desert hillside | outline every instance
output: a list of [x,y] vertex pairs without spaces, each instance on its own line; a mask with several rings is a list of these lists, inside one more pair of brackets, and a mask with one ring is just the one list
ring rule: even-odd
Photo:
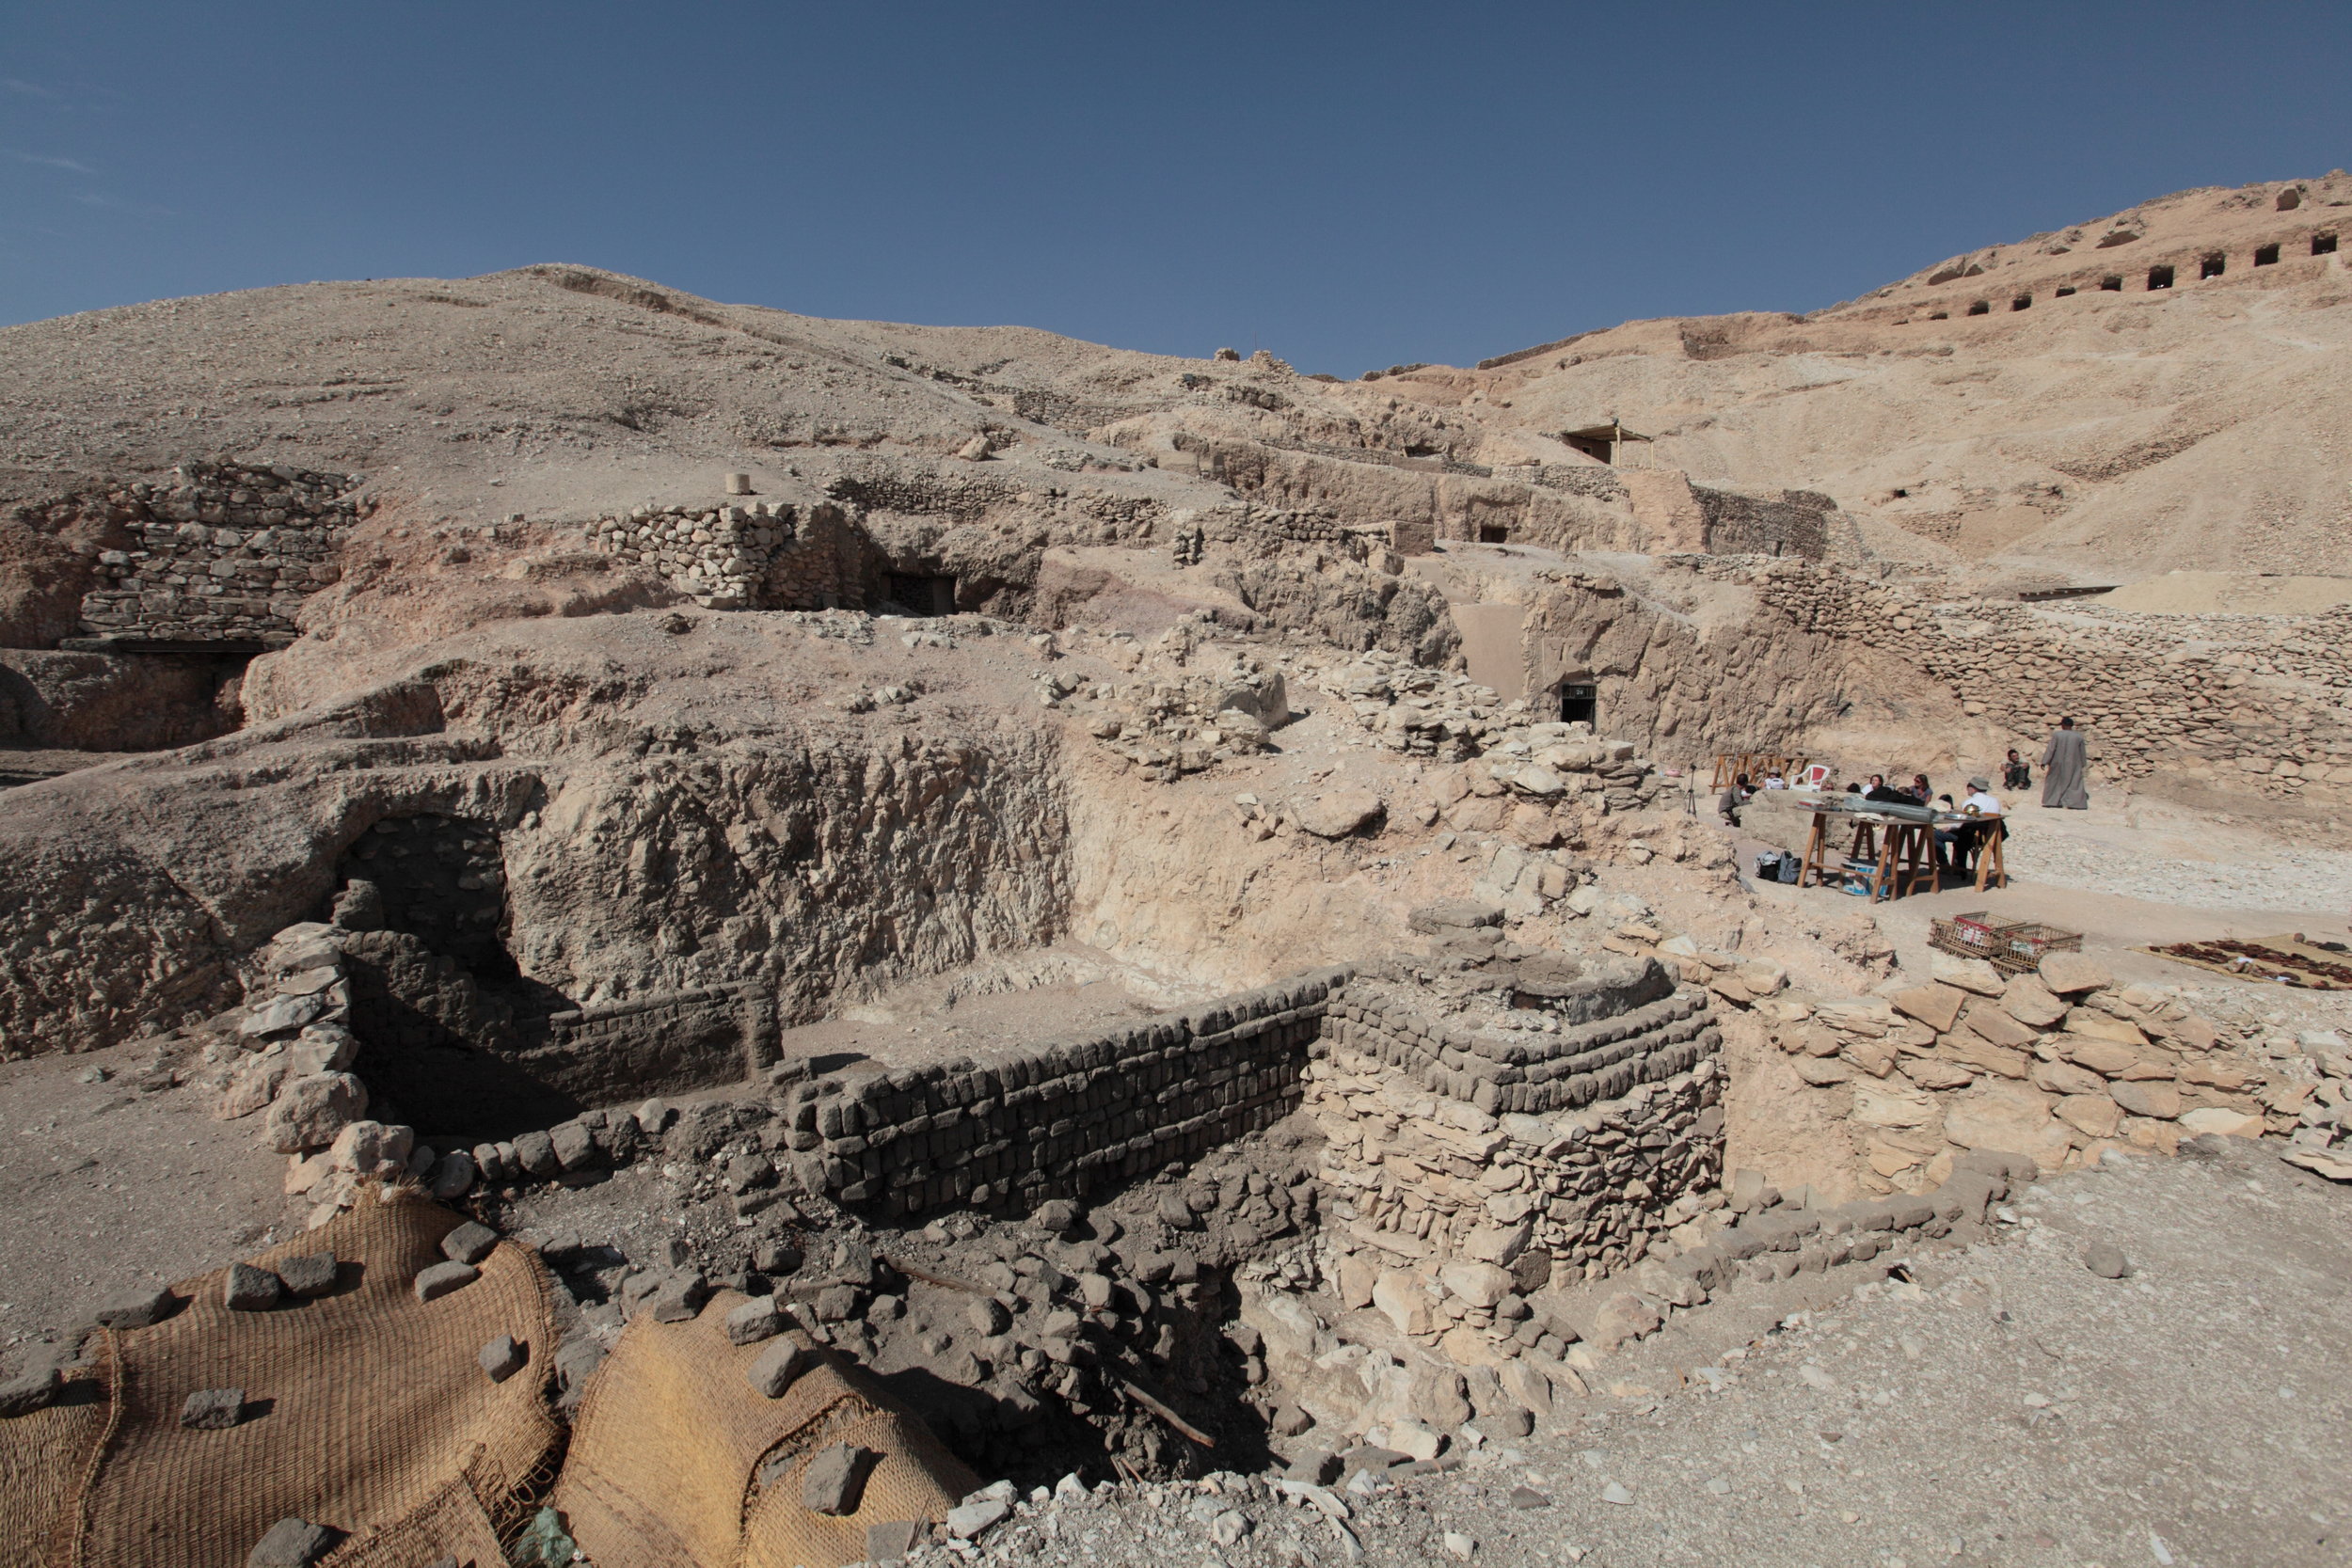
[[[1001,454],[1068,473],[1157,467],[1192,477],[1263,467],[1253,450],[1345,464],[1305,488],[1346,521],[1395,515],[1399,469],[1420,464],[1465,481],[1590,464],[1559,436],[1613,416],[1656,441],[1634,455],[1711,485],[1824,492],[1850,515],[1865,552],[2125,580],[2170,570],[2324,571],[2346,523],[2352,290],[2333,241],[2352,214],[2352,178],[2183,192],[2074,228],[1950,259],[1850,303],[1803,318],[1757,314],[1636,322],[1462,370],[1422,366],[1349,384],[1295,375],[1271,355],[1248,362],[1144,356],[1017,327],[947,328],[828,321],[707,301],[590,268],[547,264],[473,279],[311,284],[105,310],[0,331],[0,373],[29,393],[0,414],[0,501],[36,504],[213,453],[368,476],[371,489],[426,515],[561,520],[701,495],[714,468],[748,469],[770,494],[898,459],[938,460],[984,438]],[[0,559],[18,574],[71,571],[20,528],[0,523]]]
[[2352,286],[2337,239],[2352,233],[2352,178],[2338,170],[2322,179],[2180,192],[2106,218],[1946,260],[1860,299],[1804,317],[1760,314],[1637,322],[1493,360],[1480,372],[1419,372],[1397,379],[1477,416],[1485,428],[1541,434],[1616,417],[1656,440],[1655,458],[1703,480],[1815,488],[1925,543],[1927,555],[2058,567],[2085,580],[2130,580],[2170,570],[2337,571],[2352,503],[2344,481],[2352,428]]

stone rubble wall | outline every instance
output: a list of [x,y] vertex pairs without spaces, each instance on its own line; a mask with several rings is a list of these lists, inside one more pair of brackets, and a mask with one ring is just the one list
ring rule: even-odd
[[1942,978],[1882,998],[1833,1003],[1795,996],[1758,1005],[1778,1022],[1772,1035],[1805,1085],[1845,1101],[1865,1189],[1881,1193],[1923,1191],[1940,1184],[1967,1151],[1992,1149],[2026,1155],[2047,1172],[2093,1162],[2110,1142],[2169,1155],[2183,1139],[2204,1132],[2261,1139],[2266,1133],[2321,1146],[2341,1132],[2341,1091],[2315,1099],[2320,1076],[2288,1074],[2156,987],[2114,987],[2096,968],[2068,955],[2052,955],[2048,974],[2002,978],[1979,962],[1939,963]]
[[808,505],[761,501],[705,508],[640,508],[623,515],[603,518],[589,529],[590,543],[600,551],[651,569],[709,609],[864,610],[874,573],[872,549],[847,509],[828,501]]
[[83,601],[80,630],[87,636],[126,639],[289,641],[298,633],[294,619],[303,599],[341,576],[335,556],[365,512],[351,493],[364,478],[231,462],[195,462],[175,467],[169,483],[133,483],[105,495],[110,522],[129,535],[129,547],[103,550],[98,558],[96,582]]
[[1319,1033],[1328,995],[1343,971],[1299,977],[1125,1028],[1041,1047],[1028,1055],[987,1065],[964,1061],[847,1080],[830,1077],[793,1088],[786,1104],[802,1184],[850,1206],[895,1217],[1012,1195],[1028,1203],[1136,1179],[1278,1121],[1296,1108],[1308,1045]]
[[1712,568],[1752,583],[1765,605],[1796,628],[1846,645],[1846,657],[1902,659],[1944,685],[1965,714],[2009,728],[2038,759],[2040,739],[2059,717],[2071,716],[2090,734],[2094,770],[2112,780],[2168,774],[2203,786],[2328,805],[2352,800],[2352,606],[2312,615],[2153,615],[2107,610],[2078,602],[2057,608],[1936,595],[1931,584],[1883,581],[1840,568],[1798,562],[1713,562]]

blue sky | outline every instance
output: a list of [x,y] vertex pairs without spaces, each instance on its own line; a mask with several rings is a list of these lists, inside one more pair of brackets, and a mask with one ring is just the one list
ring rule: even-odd
[[1348,374],[1403,360],[1465,362],[1635,316],[1823,307],[1962,250],[2091,218],[2175,188],[2318,174],[2352,161],[2352,5],[1283,5],[519,4],[500,0],[199,5],[14,0],[0,16],[0,323],[167,296],[326,278],[470,275],[547,260],[595,263],[713,297],[824,315],[975,325],[1014,323],[1173,354],[1267,346],[1304,369]]

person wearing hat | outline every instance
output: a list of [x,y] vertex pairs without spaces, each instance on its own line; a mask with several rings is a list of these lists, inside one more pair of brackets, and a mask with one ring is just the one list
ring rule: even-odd
[[2005,806],[1991,791],[1990,780],[1980,776],[1967,780],[1969,794],[1960,805],[1961,814],[1971,819],[1954,830],[1950,869],[1960,871],[1979,849],[1985,837],[1996,833],[2006,837]]

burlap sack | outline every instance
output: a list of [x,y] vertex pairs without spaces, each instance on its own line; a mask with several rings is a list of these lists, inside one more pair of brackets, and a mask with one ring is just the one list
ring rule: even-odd
[[[745,1298],[723,1291],[691,1322],[664,1324],[644,1316],[633,1322],[587,1390],[554,1498],[581,1551],[600,1568],[829,1568],[864,1560],[869,1523],[937,1520],[979,1482],[916,1418],[898,1407],[866,1374],[830,1354],[772,1402],[749,1387],[744,1373],[768,1345],[734,1346],[725,1339],[723,1317]],[[818,1449],[840,1439],[879,1453],[855,1513],[838,1519],[812,1513],[801,1505],[802,1474]],[[771,1472],[765,1489],[755,1481],[763,1467]]]
[[47,1568],[64,1561],[78,1517],[78,1502],[107,1431],[112,1413],[110,1386],[112,1368],[102,1353],[98,1368],[69,1379],[58,1401],[46,1408],[14,1419],[0,1419],[0,1568]]
[[[382,1205],[370,1193],[352,1212],[255,1260],[265,1267],[284,1257],[330,1249],[344,1264],[337,1293],[263,1312],[229,1312],[220,1302],[225,1270],[177,1288],[191,1303],[166,1323],[112,1336],[119,1370],[115,1423],[82,1500],[72,1568],[241,1568],[254,1544],[278,1519],[295,1515],[354,1534],[327,1561],[376,1563],[393,1546],[420,1563],[444,1554],[498,1563],[490,1525],[511,1523],[523,1490],[539,1480],[559,1434],[545,1403],[554,1341],[544,1273],[533,1253],[501,1242],[472,1283],[430,1304],[417,1301],[411,1284],[418,1271],[441,1259],[439,1243],[460,1217],[421,1201]],[[227,1431],[184,1431],[177,1418],[188,1393],[225,1386],[246,1390],[248,1418]],[[530,1364],[502,1383],[493,1383],[476,1361],[482,1345],[504,1333],[528,1346]]]

